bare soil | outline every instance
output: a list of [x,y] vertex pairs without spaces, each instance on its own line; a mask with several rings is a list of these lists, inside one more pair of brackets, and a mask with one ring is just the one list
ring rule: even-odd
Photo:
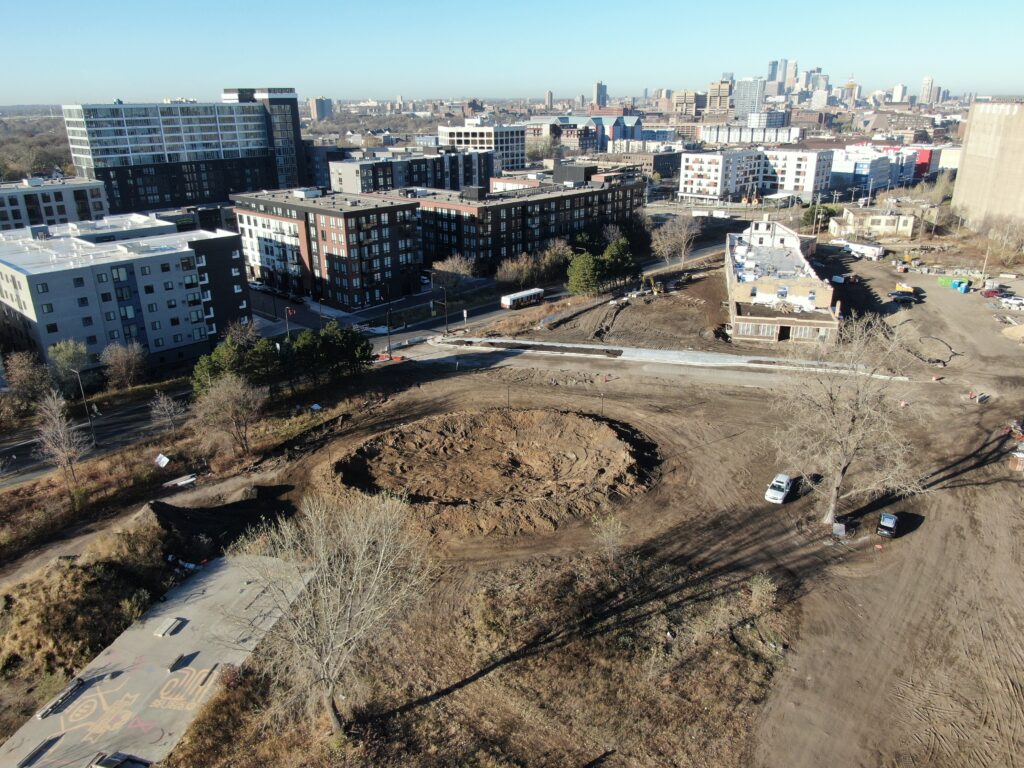
[[433,535],[512,534],[539,529],[553,530],[565,519],[587,517],[606,507],[611,499],[627,497],[643,490],[657,459],[654,447],[633,429],[584,414],[542,410],[493,409],[480,412],[459,412],[432,417],[395,428],[363,444],[337,464],[343,483],[372,492],[387,490],[407,497],[418,513],[420,524]]

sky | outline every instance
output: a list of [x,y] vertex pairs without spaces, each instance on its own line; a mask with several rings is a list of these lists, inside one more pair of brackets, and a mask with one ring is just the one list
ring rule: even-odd
[[801,70],[820,66],[834,84],[851,76],[868,92],[902,83],[918,94],[924,75],[952,93],[1024,94],[1024,71],[1016,29],[1022,13],[1014,0],[983,0],[970,4],[945,0],[866,0],[857,3],[679,2],[618,2],[565,0],[398,0],[377,3],[364,0],[173,0],[165,3],[121,0],[0,0],[7,66],[0,82],[0,105],[159,100],[176,97],[218,100],[222,87],[291,86],[304,98],[321,95],[336,99],[503,98],[541,98],[549,88],[557,99],[592,93],[594,80],[606,82],[611,98],[661,88],[703,90],[725,70],[740,76],[766,76],[769,59],[797,59]]

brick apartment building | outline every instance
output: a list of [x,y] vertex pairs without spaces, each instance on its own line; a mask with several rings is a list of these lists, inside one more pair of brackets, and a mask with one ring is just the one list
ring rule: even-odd
[[391,200],[380,197],[322,193],[317,189],[294,189],[231,196],[234,203],[249,277],[288,292],[310,296],[346,310],[356,310],[408,295],[418,290],[422,257],[417,230],[416,200]]

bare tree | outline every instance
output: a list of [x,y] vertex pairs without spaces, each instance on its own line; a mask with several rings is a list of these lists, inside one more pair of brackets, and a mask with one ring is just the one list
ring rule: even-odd
[[111,344],[104,348],[99,359],[106,368],[107,379],[112,388],[131,388],[138,380],[144,368],[146,359],[146,353],[144,349],[138,342],[133,341],[126,345]]
[[700,229],[700,224],[691,216],[678,215],[673,217],[652,232],[652,250],[669,264],[673,258],[678,257],[680,265],[684,262]]
[[904,434],[911,417],[901,406],[901,384],[898,378],[910,357],[900,333],[875,314],[851,318],[841,325],[837,340],[814,347],[801,347],[796,354],[817,364],[814,369],[800,372],[800,385],[783,388],[774,406],[780,415],[773,439],[779,458],[803,474],[804,482],[825,500],[824,524],[832,524],[841,502],[856,497],[867,497],[884,493],[913,494],[922,490],[912,462],[912,450]]
[[232,373],[228,373],[215,380],[196,400],[192,410],[192,422],[197,432],[215,436],[219,435],[228,438],[238,450],[248,454],[250,447],[250,431],[257,420],[267,397],[265,390],[251,386],[242,377]]
[[472,276],[474,271],[474,261],[459,254],[455,254],[433,264],[434,281],[436,285],[452,288],[456,287],[465,279]]
[[90,442],[81,431],[76,429],[68,417],[65,400],[58,391],[52,390],[41,399],[37,408],[38,425],[37,430],[37,438],[41,455],[55,464],[62,474],[72,505],[75,506],[78,483],[75,467],[88,448]]
[[46,394],[52,385],[49,372],[34,353],[21,351],[9,354],[4,359],[4,369],[11,396],[16,400],[17,409],[23,411]]
[[424,545],[408,525],[411,510],[400,500],[387,495],[369,496],[353,493],[342,496],[307,495],[300,504],[301,515],[259,528],[246,536],[228,555],[261,586],[281,618],[261,646],[255,660],[272,681],[275,715],[315,717],[321,709],[328,713],[334,734],[342,732],[341,688],[355,654],[393,623],[414,601],[428,581],[431,569]]
[[167,429],[173,428],[187,411],[186,406],[164,392],[158,392],[150,402],[150,412],[151,420],[156,424]]

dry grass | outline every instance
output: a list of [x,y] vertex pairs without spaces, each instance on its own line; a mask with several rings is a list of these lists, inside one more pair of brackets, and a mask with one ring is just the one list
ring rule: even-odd
[[[627,556],[610,569],[602,558],[546,559],[487,574],[453,597],[444,585],[431,605],[363,657],[362,667],[346,688],[354,717],[347,742],[331,742],[325,722],[300,723],[289,729],[266,731],[259,716],[261,694],[256,685],[244,697],[230,688],[211,701],[168,764],[174,768],[284,766],[546,766],[585,765],[604,756],[616,765],[739,766],[749,764],[749,729],[783,652],[783,633],[794,617],[775,603],[773,584],[762,575],[745,582],[718,582],[672,567],[647,568]],[[217,748],[207,751],[212,734]]]
[[536,327],[547,316],[561,312],[573,306],[592,300],[586,298],[576,297],[518,310],[488,325],[485,329],[487,333],[502,336],[513,336]]

